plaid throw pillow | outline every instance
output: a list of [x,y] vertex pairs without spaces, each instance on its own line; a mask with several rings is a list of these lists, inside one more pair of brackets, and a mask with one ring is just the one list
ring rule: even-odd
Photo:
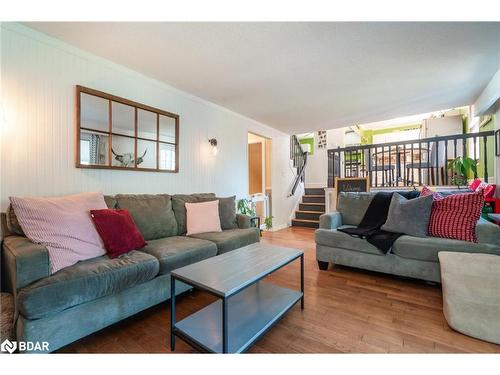
[[479,220],[484,202],[484,197],[481,191],[476,193],[462,194],[452,195],[442,199],[434,201],[429,224],[429,236],[454,239],[472,242],[477,242],[475,227],[478,220]]

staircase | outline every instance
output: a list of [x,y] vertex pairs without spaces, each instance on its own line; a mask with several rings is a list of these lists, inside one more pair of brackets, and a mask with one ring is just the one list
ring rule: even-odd
[[324,188],[306,188],[301,203],[299,203],[299,210],[296,210],[295,215],[295,219],[292,219],[292,227],[302,227],[319,228],[319,218],[325,211],[325,195]]

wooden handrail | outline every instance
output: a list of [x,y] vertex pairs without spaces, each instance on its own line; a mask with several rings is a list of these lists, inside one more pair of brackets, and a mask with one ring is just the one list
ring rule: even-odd
[[[488,143],[494,136],[494,131],[484,131],[476,133],[458,134],[403,141],[333,148],[327,150],[328,162],[328,186],[333,187],[336,177],[368,177],[370,186],[375,187],[393,186],[397,187],[428,184],[448,185],[454,176],[449,174],[447,162],[459,156],[468,156],[479,162],[483,175],[484,181],[488,183],[489,171],[487,157],[489,149]],[[475,178],[479,175],[474,171]],[[496,148],[498,141],[494,140]]]
[[427,143],[432,143],[442,141],[457,140],[461,140],[470,138],[483,137],[493,136],[495,131],[482,131],[484,132],[472,133],[460,134],[445,136],[440,136],[436,137],[419,139],[404,141],[394,142],[375,144],[366,145],[352,146],[341,148],[328,149],[328,152],[358,151],[367,149],[387,147],[391,146],[396,146],[408,144]]

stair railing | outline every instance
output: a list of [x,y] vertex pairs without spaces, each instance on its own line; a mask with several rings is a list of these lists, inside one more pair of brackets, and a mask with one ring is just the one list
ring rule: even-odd
[[307,151],[303,151],[302,147],[296,135],[292,135],[290,139],[290,158],[292,159],[294,168],[296,168],[297,172],[291,191],[289,196],[293,196],[295,193],[298,186],[299,182],[305,182],[305,170],[307,163]]
[[468,156],[477,162],[478,170],[474,174],[474,178],[481,177],[488,183],[490,172],[494,172],[491,162],[494,158],[494,130],[474,133],[459,134],[394,142],[353,146],[328,150],[328,187],[334,187],[336,177],[344,178],[355,177],[368,177],[370,187],[399,187],[421,185],[447,186],[453,183],[454,174],[448,167],[450,161],[460,157]]

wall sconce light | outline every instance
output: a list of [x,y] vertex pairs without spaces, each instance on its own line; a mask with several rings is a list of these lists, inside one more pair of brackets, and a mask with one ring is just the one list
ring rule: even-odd
[[214,156],[216,155],[218,151],[217,146],[217,140],[218,139],[212,138],[208,140],[210,141],[209,142],[212,147],[212,153]]

